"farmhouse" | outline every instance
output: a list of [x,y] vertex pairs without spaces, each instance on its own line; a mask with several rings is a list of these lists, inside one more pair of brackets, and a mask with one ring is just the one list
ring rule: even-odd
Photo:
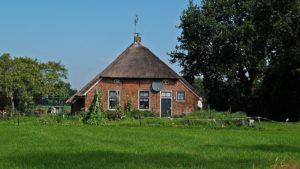
[[83,109],[83,110],[87,111],[90,106],[96,89],[101,89],[103,97],[103,106],[106,111],[109,110],[113,111],[116,110],[118,103],[124,108],[130,99],[131,100],[135,109],[143,111],[151,111],[162,117],[171,117],[175,115],[192,112],[196,107],[199,97],[191,85],[187,82],[156,56],[147,48],[141,44],[141,37],[137,34],[134,38],[134,43],[132,44],[105,69],[87,84],[77,93],[66,101],[71,104],[72,113],[77,112]]

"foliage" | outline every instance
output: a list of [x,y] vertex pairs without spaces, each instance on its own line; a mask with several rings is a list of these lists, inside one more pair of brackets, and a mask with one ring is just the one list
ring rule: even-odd
[[281,1],[274,1],[267,0],[256,3],[254,10],[254,22],[262,40],[265,48],[265,54],[268,61],[268,67],[260,89],[257,93],[257,107],[255,107],[253,111],[257,113],[261,113],[267,117],[271,117],[277,120],[284,120],[288,118],[293,121],[297,121],[300,120],[300,72],[296,70],[300,67],[300,5],[299,0]]
[[144,118],[151,117],[155,117],[156,116],[154,112],[148,111],[144,111],[137,110],[133,111],[132,117],[136,118],[134,119]]
[[235,127],[243,128],[248,128],[248,123],[246,114],[241,112],[236,113],[224,112],[218,112],[213,110],[197,111],[187,115],[183,117],[169,118],[162,118],[156,117],[154,113],[149,111],[139,111],[135,110],[131,116],[135,118],[125,118],[121,120],[115,120],[114,116],[116,112],[109,112],[109,118],[112,120],[108,122],[104,125],[115,126],[149,126],[172,127],[190,127],[213,128],[237,128]]
[[77,91],[77,90],[72,88],[70,83],[65,83],[66,92],[65,93],[66,98],[68,98],[74,95]]
[[[211,107],[220,110],[238,110],[245,111],[247,107],[247,100],[251,95],[251,89],[254,88],[257,81],[264,70],[265,61],[261,55],[256,55],[257,36],[253,27],[251,11],[253,4],[252,0],[235,1],[233,0],[228,1],[222,0],[218,1],[208,0],[203,2],[202,7],[195,5],[191,0],[187,10],[184,11],[181,17],[181,23],[179,27],[182,29],[182,34],[178,39],[181,44],[177,46],[175,51],[170,54],[173,63],[178,62],[183,68],[182,74],[186,77],[203,76],[203,82],[207,95],[208,101]],[[193,81],[192,78],[187,80]]]
[[46,63],[41,63],[34,59],[27,57],[17,57],[13,58],[8,54],[4,54],[0,56],[0,95],[1,99],[0,110],[8,106],[9,106],[11,110],[11,117],[14,112],[16,107],[23,112],[28,112],[31,110],[31,106],[39,99],[43,97],[57,97],[64,98],[66,90],[66,84],[64,80],[67,78],[67,71],[65,67],[59,62],[54,62],[50,61]]
[[95,91],[93,100],[88,112],[86,114],[84,118],[83,117],[83,122],[87,124],[99,124],[105,121],[105,119],[103,107],[102,94],[101,90],[97,89]]
[[134,106],[132,101],[132,97],[128,97],[127,102],[125,106],[125,113],[126,117],[132,117],[132,113],[134,110]]
[[200,96],[205,98],[206,96],[205,90],[203,82],[203,79],[201,78],[195,78],[192,85]]
[[[110,110],[107,111],[107,116],[109,120],[120,120],[124,118],[125,116],[126,111],[124,114],[120,99],[118,96],[117,101],[116,110],[112,111]],[[127,106],[126,104],[126,108],[127,110]],[[129,111],[128,113],[130,113]]]
[[107,118],[110,120],[118,120],[122,119],[122,113],[121,113],[118,111],[113,111],[109,110],[105,113],[107,113]]
[[[266,115],[275,119],[286,117],[292,118],[299,117],[299,97],[300,86],[298,69],[300,64],[300,45],[299,41],[300,5],[298,0],[284,1],[262,0],[243,0],[239,1],[233,0],[204,0],[200,6],[196,5],[191,1],[181,17],[181,22],[179,26],[183,33],[178,38],[179,44],[170,54],[172,64],[176,62],[183,68],[182,73],[189,82],[193,82],[194,77],[203,77],[203,83],[206,97],[211,108],[224,111],[230,110],[235,111],[244,111],[250,113],[256,112],[262,115]],[[272,105],[283,105],[281,108]]]
[[[44,115],[34,119],[33,117],[32,121],[33,120],[35,125],[67,125],[65,126],[71,125],[75,126],[73,125],[79,126],[83,125],[82,120],[83,119],[79,116],[75,116],[59,115]],[[21,122],[22,123],[26,122],[26,118],[24,118],[20,120]]]

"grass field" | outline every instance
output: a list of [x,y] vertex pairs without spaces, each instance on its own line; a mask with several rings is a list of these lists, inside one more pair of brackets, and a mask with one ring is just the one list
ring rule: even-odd
[[210,169],[217,168],[235,168],[239,169],[250,168],[300,168],[300,123],[295,123],[283,124],[263,123],[263,128],[240,128],[212,129],[201,127],[182,128],[166,127],[142,127],[108,126],[70,125],[41,125],[26,123],[21,123],[20,127],[12,123],[0,121],[0,169],[7,169],[11,168],[18,169],[67,168],[73,169],[84,168],[128,168],[130,169],[139,168],[206,168]]

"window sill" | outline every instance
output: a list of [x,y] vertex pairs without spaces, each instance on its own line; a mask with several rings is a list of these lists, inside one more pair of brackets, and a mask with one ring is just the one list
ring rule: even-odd
[[181,102],[182,103],[187,101],[184,100],[176,100],[177,102]]
[[150,109],[137,109],[140,111],[150,111]]

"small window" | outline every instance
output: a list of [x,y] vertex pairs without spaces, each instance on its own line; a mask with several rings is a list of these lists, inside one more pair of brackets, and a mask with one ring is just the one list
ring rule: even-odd
[[172,93],[170,92],[161,92],[161,97],[164,98],[171,98],[172,97]]
[[185,92],[183,91],[178,91],[177,94],[177,100],[180,101],[185,101]]
[[162,83],[164,85],[168,85],[169,84],[169,80],[163,80]]
[[150,103],[149,91],[139,91],[139,109],[142,110],[149,110],[150,106],[149,107]]
[[119,79],[115,79],[114,78],[113,83],[118,84],[122,83],[121,82],[121,80]]
[[109,109],[111,110],[115,110],[117,107],[117,103],[119,99],[119,91],[111,90],[109,92]]

